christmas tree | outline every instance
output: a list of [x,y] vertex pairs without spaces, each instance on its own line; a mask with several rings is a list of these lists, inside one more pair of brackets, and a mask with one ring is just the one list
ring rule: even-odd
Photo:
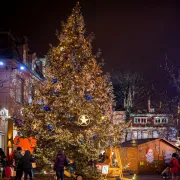
[[37,86],[33,102],[30,104],[25,105],[23,112],[24,114],[24,122],[18,125],[18,129],[24,137],[34,136],[37,140],[36,154],[37,153],[39,162],[46,164],[52,162],[57,153],[60,149],[64,151],[65,155],[76,163],[76,171],[81,174],[90,175],[92,178],[96,173],[95,168],[96,167],[89,163],[95,160],[98,160],[100,152],[106,148],[112,146],[119,144],[123,131],[124,125],[112,122],[112,109],[114,101],[112,84],[111,83],[109,74],[103,74],[102,69],[102,64],[97,62],[99,54],[93,56],[91,43],[92,39],[91,36],[87,37],[85,35],[85,26],[83,17],[81,14],[79,3],[77,3],[66,23],[62,23],[62,29],[61,33],[57,33],[57,37],[60,43],[55,47],[51,46],[47,56],[46,81],[41,84],[35,85]]

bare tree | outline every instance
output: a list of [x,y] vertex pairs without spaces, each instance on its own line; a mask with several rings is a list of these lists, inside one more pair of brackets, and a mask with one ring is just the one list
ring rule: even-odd
[[[179,132],[180,128],[180,66],[179,66],[175,64],[167,58],[167,56],[166,55],[166,60],[165,65],[161,66],[161,67],[166,73],[167,78],[169,82],[169,84],[171,84],[175,91],[171,97],[168,97],[170,96],[166,95],[166,104],[168,108],[168,109],[173,115],[173,120],[172,124],[178,129]],[[165,93],[167,94],[169,93]]]
[[129,111],[132,109],[137,109],[141,107],[144,98],[152,95],[154,87],[153,87],[151,83],[147,83],[143,76],[138,73],[134,73],[129,70],[125,71],[126,72],[121,72],[117,70],[112,72],[112,79],[114,86],[114,90],[117,100],[117,101],[121,103],[125,109],[125,110]]

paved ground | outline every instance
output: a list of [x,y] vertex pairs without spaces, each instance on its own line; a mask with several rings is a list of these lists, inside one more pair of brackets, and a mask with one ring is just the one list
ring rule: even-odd
[[[137,175],[137,178],[134,180],[164,180],[160,175]],[[38,180],[54,180],[54,178],[52,177],[48,177],[44,178],[46,177],[37,178],[37,177],[33,179]],[[127,178],[132,179],[133,175],[130,176],[126,175],[123,177]],[[119,180],[116,178],[109,178],[106,180]],[[65,180],[72,180],[72,178],[65,178]],[[167,179],[166,180],[171,180],[171,178]]]
[[[160,175],[137,175],[137,176],[136,180],[163,180],[163,177],[162,179]],[[128,178],[132,178],[132,176],[124,176]],[[168,179],[166,180],[168,180],[172,179],[170,178]]]

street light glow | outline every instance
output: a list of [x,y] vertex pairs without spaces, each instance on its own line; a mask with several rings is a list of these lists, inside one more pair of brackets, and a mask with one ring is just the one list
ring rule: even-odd
[[24,66],[20,66],[20,70],[24,70],[26,68]]

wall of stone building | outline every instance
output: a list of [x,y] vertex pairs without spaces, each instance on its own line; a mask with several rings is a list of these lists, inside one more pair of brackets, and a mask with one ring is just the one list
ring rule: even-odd
[[[6,153],[11,151],[12,147],[13,137],[13,121],[8,118],[11,117],[15,117],[19,119],[23,118],[21,113],[22,109],[22,102],[26,101],[27,102],[29,102],[30,98],[29,89],[31,84],[35,81],[35,77],[27,70],[23,72],[17,69],[16,70],[17,64],[12,60],[6,60],[6,62],[3,62],[7,65],[5,66],[0,66],[0,110],[4,108],[8,111],[8,116],[5,117],[6,121],[1,127],[2,122],[0,118],[0,145],[4,149]],[[17,79],[21,79],[23,83],[23,101],[21,102],[17,102],[16,95],[16,93]],[[1,139],[2,135],[4,137],[3,141]],[[1,142],[4,142],[4,145],[1,145],[2,143]]]
[[[9,92],[10,80],[11,72],[6,69],[5,67],[1,67],[0,70],[0,146],[5,152],[7,155],[7,149],[8,143],[7,145],[8,139],[8,125],[9,125],[8,121],[10,106],[12,105],[9,101]],[[10,136],[9,138],[11,138]]]

